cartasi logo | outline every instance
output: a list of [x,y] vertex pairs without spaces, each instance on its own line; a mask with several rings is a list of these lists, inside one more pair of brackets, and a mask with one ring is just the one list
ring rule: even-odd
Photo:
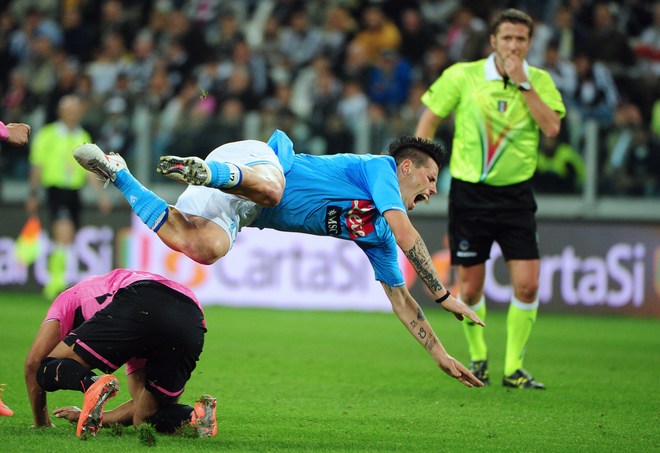
[[[569,305],[580,305],[589,306],[602,305],[615,308],[631,304],[635,307],[642,306],[645,298],[645,262],[646,250],[643,244],[616,243],[611,246],[603,256],[593,256],[583,257],[577,256],[573,247],[566,246],[559,255],[542,256],[539,286],[539,300],[544,303],[550,301],[555,295],[555,290],[559,290],[559,298]],[[508,302],[511,294],[511,285],[498,282],[494,266],[502,257],[500,248],[495,244],[491,252],[491,258],[487,263],[487,278],[485,286],[486,297],[498,302]],[[658,269],[660,260],[660,252],[656,249],[655,268],[656,292],[659,288],[660,276]]]

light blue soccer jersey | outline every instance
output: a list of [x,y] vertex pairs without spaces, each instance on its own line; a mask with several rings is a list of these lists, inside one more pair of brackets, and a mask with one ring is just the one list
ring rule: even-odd
[[281,202],[276,207],[263,209],[254,223],[249,226],[325,236],[331,236],[355,241],[367,255],[375,271],[375,278],[391,286],[404,285],[403,275],[398,264],[398,253],[395,238],[383,215],[386,210],[394,209],[407,212],[400,193],[394,158],[387,156],[343,154],[324,156],[295,154],[290,170],[286,174],[286,185]]

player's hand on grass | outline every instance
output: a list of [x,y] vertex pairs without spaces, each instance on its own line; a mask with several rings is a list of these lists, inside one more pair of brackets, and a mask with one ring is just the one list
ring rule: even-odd
[[58,418],[63,418],[67,420],[72,423],[77,423],[81,412],[81,409],[75,406],[69,406],[65,407],[59,408],[53,411],[53,415]]
[[471,321],[481,326],[485,326],[485,324],[474,311],[473,311],[463,302],[451,296],[444,301],[440,304],[442,308],[454,314],[457,319],[461,321],[466,317]]
[[439,358],[438,364],[445,373],[454,378],[468,387],[483,387],[484,383],[477,378],[461,363],[448,354],[444,354]]

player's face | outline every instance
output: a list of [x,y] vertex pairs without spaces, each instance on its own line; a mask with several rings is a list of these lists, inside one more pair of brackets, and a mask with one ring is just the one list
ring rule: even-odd
[[490,36],[490,42],[499,60],[503,61],[511,55],[516,55],[520,60],[524,59],[529,49],[531,42],[529,34],[530,30],[526,25],[514,23],[505,22],[500,25],[496,34]]
[[437,193],[438,166],[432,159],[428,159],[426,165],[422,166],[416,166],[411,162],[402,168],[400,180],[400,188],[403,202],[408,210],[412,210],[418,203],[428,201],[431,196]]

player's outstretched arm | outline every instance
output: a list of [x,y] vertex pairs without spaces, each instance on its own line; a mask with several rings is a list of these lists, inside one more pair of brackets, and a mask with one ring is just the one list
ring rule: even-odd
[[38,383],[36,376],[37,370],[43,359],[46,358],[60,341],[59,337],[60,333],[60,321],[53,320],[43,324],[38,332],[26,358],[24,371],[27,391],[34,418],[34,427],[49,427],[53,426],[48,413],[46,392],[41,387]]
[[427,351],[446,374],[456,379],[468,387],[480,387],[485,385],[471,373],[465,366],[448,354],[440,341],[435,334],[430,324],[426,319],[421,308],[405,286],[395,287],[383,284],[384,289],[392,305],[394,312],[411,334]]
[[428,249],[420,235],[414,227],[405,213],[395,210],[388,210],[384,215],[394,234],[398,245],[404,253],[420,278],[431,292],[434,299],[446,310],[454,314],[457,319],[462,321],[466,317],[477,324],[483,326],[483,322],[467,305],[453,297],[443,285],[433,263]]

